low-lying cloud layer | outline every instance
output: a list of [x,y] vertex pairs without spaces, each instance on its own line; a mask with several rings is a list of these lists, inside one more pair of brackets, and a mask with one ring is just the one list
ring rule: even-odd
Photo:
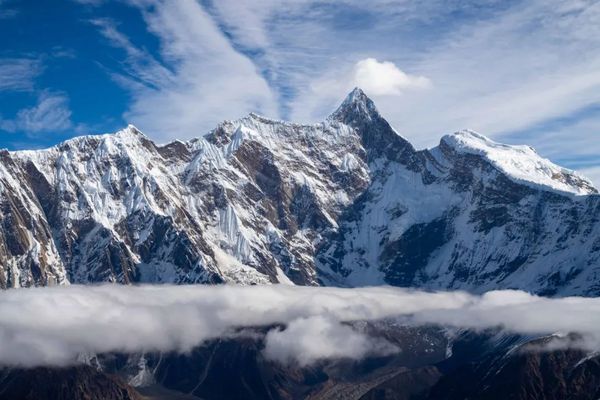
[[154,351],[188,351],[207,340],[227,335],[237,328],[282,325],[268,332],[265,341],[265,356],[283,362],[295,361],[304,366],[318,359],[345,357],[356,359],[372,354],[386,354],[399,350],[387,342],[367,336],[343,322],[399,317],[411,324],[438,324],[446,326],[475,329],[502,327],[511,332],[527,334],[547,334],[561,332],[578,332],[588,339],[581,344],[595,350],[600,347],[600,298],[578,298],[548,299],[516,291],[495,291],[479,296],[458,292],[422,292],[398,288],[382,287],[345,289],[283,286],[120,286],[106,285],[102,286],[79,286],[9,290],[0,293],[0,364],[14,366],[63,365],[75,362],[79,354],[117,352],[132,353]]
[[368,355],[388,355],[399,351],[401,349],[381,338],[370,337],[355,330],[350,326],[342,324],[333,318],[322,316],[295,319],[282,330],[276,329],[272,330],[266,335],[265,344],[265,355],[269,358],[285,364],[297,362],[301,367],[310,364],[316,360],[342,358],[360,359]]

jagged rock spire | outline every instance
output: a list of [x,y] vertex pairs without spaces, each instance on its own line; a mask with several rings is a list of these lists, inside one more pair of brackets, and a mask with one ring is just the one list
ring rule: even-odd
[[337,121],[355,128],[357,132],[361,137],[363,145],[367,151],[367,159],[373,160],[383,156],[390,160],[394,160],[406,165],[410,165],[410,169],[420,169],[416,166],[415,155],[415,150],[411,144],[405,139],[399,135],[379,113],[373,101],[360,88],[355,87],[347,96],[338,109],[328,117],[328,121]]
[[353,126],[357,121],[370,121],[376,118],[381,118],[374,103],[360,88],[356,87],[350,92],[340,106],[327,118],[330,120],[336,120]]

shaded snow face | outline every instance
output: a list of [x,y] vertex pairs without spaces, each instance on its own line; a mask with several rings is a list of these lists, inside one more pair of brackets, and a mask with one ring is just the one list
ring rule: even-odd
[[401,318],[405,323],[414,325],[433,324],[462,328],[479,329],[501,327],[508,331],[525,334],[544,334],[576,332],[582,335],[582,341],[572,344],[591,350],[600,350],[600,298],[579,298],[549,299],[517,291],[497,291],[478,296],[469,295],[463,292],[423,292],[387,287],[358,288],[352,289],[301,287],[285,285],[253,286],[110,286],[78,286],[13,290],[0,292],[0,364],[12,366],[65,365],[75,363],[84,354],[115,352],[132,353],[156,351],[188,351],[210,339],[228,336],[236,328],[283,325],[267,333],[265,355],[275,361],[306,365],[322,359],[335,358],[359,359],[369,355],[383,355],[402,350],[379,338],[372,337],[347,322],[380,320],[386,318]]

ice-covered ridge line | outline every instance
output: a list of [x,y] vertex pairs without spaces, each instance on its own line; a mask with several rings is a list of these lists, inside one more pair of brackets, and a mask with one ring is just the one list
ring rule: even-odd
[[568,193],[581,196],[598,193],[591,181],[579,175],[574,171],[561,167],[542,157],[531,146],[519,145],[509,145],[496,142],[472,130],[463,130],[443,137],[442,142],[450,147],[460,154],[471,154],[483,156],[495,167],[517,182],[531,185],[563,193]]
[[[250,112],[248,115],[241,118],[230,120],[224,120],[214,129],[205,134],[204,137],[212,135],[220,127],[227,125],[236,125],[234,126],[249,124],[253,124],[256,122],[269,125],[281,125],[285,127],[304,128],[317,128],[323,126],[325,122],[309,123],[301,123],[273,118],[258,114],[254,112]],[[186,143],[196,142],[200,138],[195,138]],[[177,139],[172,142],[178,141]]]
[[272,118],[252,112],[250,112],[247,116],[237,121],[241,121],[249,119],[254,119],[259,121],[263,123],[276,124],[280,124],[285,126],[302,127],[315,127],[323,124],[321,123],[316,123],[310,124],[298,123],[291,121],[284,120]]
[[113,138],[118,138],[127,140],[134,138],[145,138],[149,140],[143,133],[132,124],[128,124],[126,128],[120,130],[112,133],[92,134],[78,136],[68,139],[57,144],[46,148],[31,150],[24,150],[8,151],[11,155],[27,157],[31,155],[58,149],[67,145],[73,145],[92,140],[100,141]]
[[[568,169],[563,168],[540,156],[529,146],[508,145],[495,142],[479,133],[469,130],[463,130],[443,137],[442,141],[460,153],[465,153],[482,155],[494,166],[514,180],[520,183],[532,185],[538,188],[576,195],[586,195],[593,194],[598,192],[591,181]],[[49,148],[38,150],[24,150],[9,152],[18,158],[34,161],[35,164],[44,164],[44,159],[52,156],[66,145],[78,147],[90,141],[111,142],[106,144],[110,146],[113,141],[126,146],[138,143],[140,138],[148,138],[134,126],[130,124],[126,128],[114,133],[109,133],[76,137]],[[319,130],[331,125],[344,124],[331,119],[315,124],[301,124],[269,118],[251,112],[248,116],[232,121],[224,121],[221,125],[226,124],[256,128],[266,125],[291,127],[299,129]],[[369,100],[360,89],[355,89],[346,99],[340,108],[357,102],[361,103],[363,97]],[[192,151],[205,150],[206,143],[202,143],[204,138],[200,137],[186,142],[179,141]],[[274,139],[281,139],[276,135],[266,135]],[[258,136],[266,134],[260,129],[253,129],[261,132]]]
[[16,159],[27,162],[32,162],[51,184],[55,184],[57,176],[55,168],[62,159],[67,164],[71,163],[70,157],[79,153],[91,144],[98,144],[99,153],[94,155],[94,157],[105,156],[107,153],[116,152],[128,153],[129,157],[132,149],[140,144],[140,139],[151,140],[133,125],[129,124],[127,127],[116,132],[92,135],[85,135],[74,137],[47,148],[34,150],[21,150],[8,152]]

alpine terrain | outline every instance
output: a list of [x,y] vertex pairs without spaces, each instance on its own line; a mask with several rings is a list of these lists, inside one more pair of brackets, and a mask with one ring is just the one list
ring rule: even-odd
[[[470,129],[443,136],[435,148],[418,151],[392,128],[379,113],[371,100],[357,87],[323,123],[305,125],[273,120],[254,114],[235,121],[225,121],[203,137],[157,145],[132,125],[114,134],[78,137],[42,151],[0,151],[0,288],[102,283],[241,284],[284,284],[350,287],[388,285],[434,290],[455,289],[479,293],[497,289],[520,289],[546,296],[600,296],[600,195],[590,181],[545,159],[529,147],[500,144]],[[328,358],[308,365],[284,364],[265,356],[264,350],[272,328],[280,332],[285,326],[247,328],[210,341],[186,353],[90,354],[81,351],[79,365],[0,368],[0,399],[362,399],[595,399],[600,393],[600,356],[568,345],[578,339],[565,334],[522,336],[494,329],[474,331],[435,326],[415,326],[388,319],[375,321],[344,321],[344,327],[382,340],[401,351],[371,356],[358,360]],[[47,344],[55,339],[49,331]]]
[[600,295],[600,196],[590,181],[541,157],[530,147],[499,144],[470,129],[443,136],[437,148],[417,150],[393,129],[379,113],[371,100],[357,87],[325,121],[311,126],[279,121],[253,114],[235,121],[225,121],[201,138],[158,145],[132,125],[114,134],[78,137],[46,150],[0,152],[0,288],[105,282],[134,283],[291,283],[301,285],[359,286],[385,284],[433,289],[463,289],[477,293],[498,288],[523,289],[545,295]]

